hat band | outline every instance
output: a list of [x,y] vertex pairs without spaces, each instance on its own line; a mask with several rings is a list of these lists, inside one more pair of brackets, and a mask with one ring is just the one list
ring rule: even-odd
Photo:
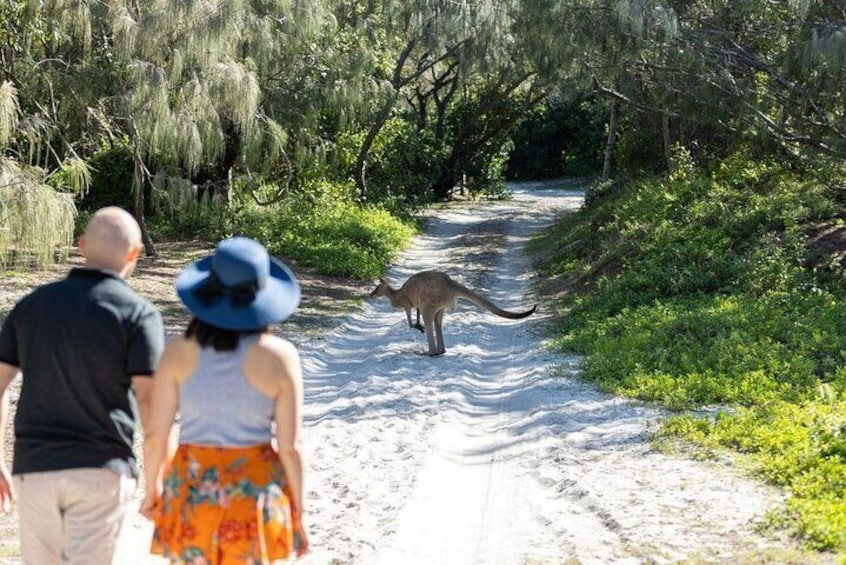
[[232,305],[236,307],[243,307],[248,305],[254,301],[257,293],[263,285],[256,279],[230,286],[225,285],[220,279],[216,272],[212,269],[209,276],[203,285],[196,288],[193,293],[199,300],[207,305],[213,305],[228,297]]

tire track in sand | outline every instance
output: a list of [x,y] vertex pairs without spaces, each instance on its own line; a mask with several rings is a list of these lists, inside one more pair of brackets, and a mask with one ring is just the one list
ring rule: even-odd
[[[463,302],[444,319],[447,354],[436,359],[415,354],[425,349],[425,337],[407,328],[403,312],[392,310],[384,299],[369,302],[338,329],[302,347],[306,379],[306,440],[309,447],[309,513],[315,551],[305,562],[340,564],[450,564],[669,563],[688,558],[731,564],[773,544],[753,533],[753,521],[780,498],[777,494],[723,466],[672,458],[651,451],[648,429],[662,416],[656,409],[602,394],[573,378],[579,360],[552,353],[543,346],[543,313],[519,322],[497,318]],[[395,285],[419,270],[439,268],[509,309],[528,305],[532,274],[522,248],[530,236],[552,222],[555,216],[580,205],[581,195],[517,184],[514,200],[447,208],[433,213],[425,232],[399,260],[389,276]],[[485,242],[503,245],[495,249],[485,248]],[[468,257],[487,264],[468,264]]]

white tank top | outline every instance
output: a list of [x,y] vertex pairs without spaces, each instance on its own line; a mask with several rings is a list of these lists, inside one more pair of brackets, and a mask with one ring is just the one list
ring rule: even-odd
[[258,342],[260,335],[242,337],[235,351],[218,352],[211,347],[201,348],[198,363],[194,372],[180,387],[180,444],[228,447],[246,447],[269,443],[273,436],[274,400],[263,395],[248,382],[243,371],[244,359],[249,348]]

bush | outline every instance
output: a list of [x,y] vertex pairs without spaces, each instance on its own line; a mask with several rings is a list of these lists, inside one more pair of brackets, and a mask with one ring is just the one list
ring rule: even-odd
[[688,164],[670,177],[597,187],[588,206],[565,219],[534,246],[558,250],[545,255],[551,279],[566,279],[572,291],[563,305],[558,346],[586,355],[582,373],[608,391],[659,402],[675,411],[717,404],[722,414],[713,420],[687,415],[670,420],[657,437],[690,439],[706,449],[729,448],[746,453],[756,461],[764,478],[785,487],[791,495],[784,512],[773,520],[789,525],[813,547],[846,551],[846,486],[846,295],[836,276],[822,279],[807,261],[806,234],[810,226],[832,222],[842,212],[823,187],[774,162],[740,153],[705,171]]
[[592,310],[582,302],[578,313],[564,326],[567,333],[559,339],[559,346],[589,355],[583,366],[584,375],[614,392],[661,402],[676,410],[715,404],[753,406],[779,399],[798,401],[815,395],[820,383],[830,383],[839,391],[846,391],[846,381],[839,369],[846,359],[846,302],[839,301],[830,294],[796,290],[791,292],[772,292],[753,300],[740,296],[703,296],[694,298],[662,300],[634,308],[625,308],[610,318],[602,309]]
[[158,238],[201,238],[212,242],[236,235],[248,236],[262,242],[272,253],[292,259],[306,266],[315,267],[320,273],[364,280],[380,276],[396,255],[406,244],[416,228],[411,221],[398,219],[381,207],[356,204],[351,197],[351,186],[323,184],[309,187],[307,191],[290,195],[274,206],[260,207],[242,197],[232,206],[200,206],[153,220],[150,231]]
[[846,545],[846,424],[843,419],[846,408],[846,397],[833,401],[807,400],[797,403],[777,401],[742,409],[733,414],[721,413],[712,421],[688,415],[670,419],[657,436],[658,442],[679,437],[697,443],[708,451],[728,447],[757,457],[761,474],[770,482],[788,488],[792,494],[784,511],[772,513],[771,520],[774,524],[788,527],[807,540],[811,546],[820,549],[843,549]]
[[[431,130],[419,130],[411,121],[401,118],[393,118],[386,123],[377,137],[371,150],[366,173],[368,184],[368,200],[384,205],[393,212],[399,214],[416,209],[432,200],[431,187],[437,178],[443,150],[436,142]],[[350,171],[363,138],[363,133],[342,138],[338,146],[342,162]]]
[[92,156],[88,163],[92,170],[92,181],[88,191],[79,204],[80,210],[93,212],[104,206],[114,205],[127,209],[132,209],[134,205],[132,190],[133,168],[133,161],[131,153],[123,145],[114,145],[105,147]]
[[358,205],[350,201],[334,201],[322,203],[298,214],[280,215],[276,222],[272,222],[273,232],[268,241],[269,249],[275,253],[291,257],[326,274],[341,276],[363,280],[381,276],[398,251],[405,246],[413,231],[409,225],[400,221],[385,210],[378,207]]

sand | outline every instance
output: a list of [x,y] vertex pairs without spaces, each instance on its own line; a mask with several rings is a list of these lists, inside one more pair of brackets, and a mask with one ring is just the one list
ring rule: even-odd
[[[446,355],[432,358],[420,354],[426,349],[424,335],[407,327],[403,311],[392,310],[385,299],[371,301],[332,332],[302,346],[306,379],[306,426],[309,449],[308,494],[314,551],[307,564],[414,564],[667,563],[691,559],[733,563],[774,544],[753,531],[763,512],[780,501],[779,493],[742,476],[735,468],[665,456],[654,451],[649,437],[663,414],[657,409],[606,395],[575,379],[579,359],[550,352],[543,336],[551,304],[542,301],[538,316],[516,321],[498,318],[465,301],[444,318]],[[388,277],[397,284],[419,270],[439,268],[507,309],[520,310],[537,301],[531,296],[533,274],[523,249],[528,239],[563,213],[582,204],[580,192],[539,190],[538,185],[518,185],[512,201],[446,207],[431,214],[426,231],[400,259]]]
[[[545,335],[552,303],[532,295],[534,275],[523,249],[528,239],[560,215],[581,205],[582,193],[535,184],[519,184],[512,200],[444,206],[428,213],[427,227],[388,274],[396,285],[419,270],[438,268],[507,309],[520,310],[539,301],[538,314],[523,320],[506,320],[464,301],[444,317],[446,355],[433,358],[421,354],[426,348],[424,335],[407,327],[403,311],[392,310],[385,299],[371,300],[332,329],[317,336],[291,336],[300,348],[305,370],[308,519],[314,551],[302,564],[450,564],[537,564],[674,563],[682,560],[723,563],[751,562],[752,555],[788,546],[757,534],[754,526],[767,509],[782,502],[780,493],[751,479],[727,463],[705,463],[655,452],[649,439],[664,414],[657,408],[603,394],[577,379],[579,359],[549,350]],[[124,541],[123,564],[157,563],[146,555],[150,525],[137,515]]]

